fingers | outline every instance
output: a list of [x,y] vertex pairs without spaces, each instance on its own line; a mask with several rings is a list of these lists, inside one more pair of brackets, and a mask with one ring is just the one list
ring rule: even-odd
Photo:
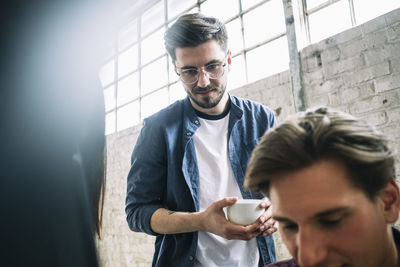
[[263,226],[259,227],[264,229],[264,231],[262,233],[263,237],[269,236],[270,235],[276,232],[278,228],[277,225],[276,221],[272,220],[268,220]]
[[270,220],[272,216],[272,205],[268,198],[263,198],[261,204],[260,202],[260,207],[265,209],[264,215],[260,216],[259,221],[260,223],[264,223],[266,220]]
[[260,207],[266,209],[270,207],[271,205],[271,204],[270,200],[266,197],[264,198],[263,198],[260,204]]
[[233,239],[242,240],[249,240],[257,236],[261,233],[259,226],[260,226],[258,222],[256,222],[250,225],[244,226],[234,224],[229,222],[229,226],[226,229],[226,234],[225,238],[229,240]]

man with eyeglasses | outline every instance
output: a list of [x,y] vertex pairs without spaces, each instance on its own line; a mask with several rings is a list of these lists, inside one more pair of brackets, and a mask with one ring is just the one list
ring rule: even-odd
[[[181,16],[165,33],[165,45],[176,71],[179,76],[188,97],[174,103],[145,120],[132,155],[131,168],[128,176],[126,206],[127,221],[132,230],[156,236],[153,266],[238,266],[253,267],[262,266],[276,260],[273,240],[271,234],[277,230],[270,215],[269,202],[262,194],[257,194],[243,189],[244,175],[251,152],[264,132],[275,125],[274,113],[269,109],[255,102],[238,98],[226,92],[227,81],[232,61],[232,55],[227,46],[227,34],[225,26],[218,19],[197,13]],[[239,198],[254,199],[263,199],[261,205],[266,211],[255,223],[246,226],[237,225],[227,220],[223,209],[235,203]]]

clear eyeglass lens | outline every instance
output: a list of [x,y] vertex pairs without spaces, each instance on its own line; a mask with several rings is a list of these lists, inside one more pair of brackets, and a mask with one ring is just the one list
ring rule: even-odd
[[[221,64],[210,64],[212,65],[205,66],[203,69],[207,74],[209,78],[213,79],[217,79],[222,76],[223,72],[223,67],[225,67]],[[182,80],[186,83],[193,83],[197,81],[199,76],[199,70],[197,69],[185,69],[180,72],[180,76]]]

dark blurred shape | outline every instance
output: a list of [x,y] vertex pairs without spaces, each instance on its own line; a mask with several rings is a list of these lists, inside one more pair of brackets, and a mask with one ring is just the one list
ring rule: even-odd
[[0,80],[0,160],[1,164],[0,197],[0,266],[98,266],[94,234],[100,232],[103,199],[105,142],[104,129],[104,99],[98,76],[99,64],[102,58],[106,41],[111,35],[112,27],[108,23],[112,17],[112,9],[98,1],[2,1],[0,12],[1,55]]

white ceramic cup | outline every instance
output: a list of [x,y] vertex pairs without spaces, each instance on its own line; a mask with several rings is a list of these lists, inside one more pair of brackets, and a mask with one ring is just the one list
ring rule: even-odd
[[227,207],[227,214],[228,220],[236,224],[243,225],[248,225],[253,223],[264,213],[265,209],[260,207],[261,199],[239,199],[236,203],[231,206]]

